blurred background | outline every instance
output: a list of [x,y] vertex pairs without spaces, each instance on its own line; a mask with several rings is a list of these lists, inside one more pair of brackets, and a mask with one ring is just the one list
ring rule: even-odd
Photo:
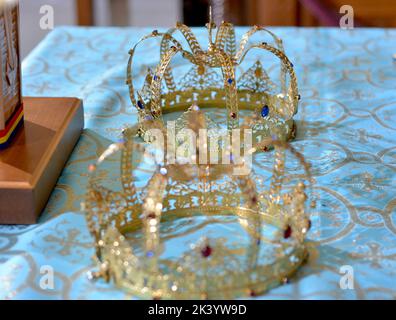
[[353,7],[355,27],[363,26],[372,27],[396,27],[396,0],[20,0],[21,34],[21,53],[23,58],[31,51],[50,30],[41,30],[38,22],[41,16],[40,8],[45,5],[51,5],[54,9],[54,26],[67,25],[96,26],[149,26],[166,27],[173,26],[176,21],[182,21],[191,26],[203,26],[207,21],[208,6],[212,5],[215,23],[226,20],[238,25],[250,25],[257,24],[279,26],[338,26],[341,15],[339,11],[341,6],[347,4]]

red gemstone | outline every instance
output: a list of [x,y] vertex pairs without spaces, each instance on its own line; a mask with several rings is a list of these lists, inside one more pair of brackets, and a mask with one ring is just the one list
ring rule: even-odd
[[230,114],[231,118],[235,119],[236,117],[236,113],[233,112]]
[[212,252],[212,248],[208,245],[206,245],[201,251],[202,256],[205,258],[209,257],[210,256]]
[[156,217],[155,213],[152,212],[148,214],[147,217],[149,219],[155,219]]
[[255,196],[253,196],[251,200],[253,204],[256,204],[257,202],[257,197]]
[[252,297],[256,297],[257,295],[255,291],[254,290],[250,290],[249,295]]
[[290,225],[288,225],[286,229],[284,231],[283,237],[286,239],[290,238],[290,237],[292,234],[292,229]]

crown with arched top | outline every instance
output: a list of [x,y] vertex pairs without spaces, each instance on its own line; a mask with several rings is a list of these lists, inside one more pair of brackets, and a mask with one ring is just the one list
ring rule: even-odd
[[[304,262],[307,255],[306,237],[311,225],[307,203],[308,198],[311,207],[315,207],[315,199],[309,197],[313,181],[310,172],[310,167],[303,155],[286,142],[267,138],[256,147],[274,145],[274,162],[269,189],[258,172],[246,174],[233,174],[235,167],[241,165],[234,162],[227,164],[210,163],[200,164],[168,163],[163,159],[158,161],[147,149],[154,146],[136,139],[138,127],[136,125],[123,130],[123,141],[111,145],[90,168],[90,176],[84,205],[88,227],[95,239],[96,257],[100,270],[91,274],[94,278],[101,277],[108,281],[112,280],[119,286],[138,297],[160,299],[229,299],[248,295],[253,296],[260,294],[273,287],[286,282]],[[304,173],[296,179],[286,180],[286,152],[297,159]],[[193,110],[188,114],[186,126],[195,132],[207,125],[202,110]],[[174,146],[168,146],[165,153],[174,153]],[[207,148],[197,147],[196,152],[197,156]],[[163,128],[162,132],[166,135],[167,131]]]
[[[226,109],[227,129],[239,128],[240,111],[243,109],[251,111],[244,113],[243,117],[248,118],[256,142],[260,141],[265,137],[276,135],[280,140],[287,140],[295,135],[295,125],[292,118],[297,112],[300,97],[296,77],[293,66],[284,51],[282,41],[272,32],[260,26],[255,26],[243,35],[238,47],[236,43],[235,29],[231,23],[222,21],[213,40],[213,30],[217,27],[212,21],[210,13],[210,20],[206,26],[208,30],[209,42],[207,50],[203,49],[190,28],[180,23],[166,32],[162,33],[155,30],[141,39],[129,52],[130,56],[127,68],[127,81],[132,104],[137,108],[141,135],[148,130],[143,124],[145,120],[164,122],[163,115],[170,112],[186,111],[193,105],[197,105],[201,108],[222,108]],[[159,37],[161,41],[160,48],[160,60],[154,69],[149,69],[146,75],[141,91],[135,91],[133,83],[133,62],[136,49],[139,44],[149,39]],[[279,76],[278,82],[271,79],[259,59],[236,79],[236,67],[242,67],[246,64],[245,59],[253,49],[260,49],[267,52],[280,61]],[[176,82],[171,63],[174,58],[179,53],[192,67],[180,80]],[[270,35],[273,43],[261,42],[250,44],[249,40],[258,32],[264,32]],[[186,49],[175,37],[176,32],[180,32],[188,46]]]

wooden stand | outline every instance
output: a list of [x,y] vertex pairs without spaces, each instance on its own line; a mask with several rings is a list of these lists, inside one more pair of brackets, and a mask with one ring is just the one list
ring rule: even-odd
[[84,121],[82,101],[76,98],[23,98],[25,117],[24,125],[18,130],[9,147],[4,150],[0,150],[0,224],[31,224],[35,223],[46,203],[68,158],[80,136],[84,125]]

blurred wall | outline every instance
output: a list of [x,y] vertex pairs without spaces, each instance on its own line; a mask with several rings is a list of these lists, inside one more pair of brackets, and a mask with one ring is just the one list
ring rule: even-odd
[[[224,19],[240,25],[251,25],[256,24],[285,26],[289,25],[296,26],[310,26],[337,25],[340,17],[339,8],[344,4],[352,5],[355,15],[356,26],[396,27],[396,0],[92,0],[93,8],[92,13],[95,26],[145,26],[168,27],[173,25],[177,21],[183,20],[192,25],[203,25],[207,19],[207,7],[209,3],[224,6]],[[85,1],[90,2],[91,0],[20,0],[21,26],[21,51],[23,59],[50,30],[41,30],[39,23],[41,15],[40,8],[44,5],[51,5],[54,9],[54,25],[77,25],[77,1]],[[333,23],[329,24],[314,12],[308,3],[315,3],[320,5]]]
[[[176,21],[182,20],[182,0],[93,0],[93,6],[94,24],[98,26],[146,26],[169,27],[174,25]],[[77,9],[76,0],[20,0],[20,19],[21,41],[21,54],[23,59],[51,30],[41,30],[39,22],[41,17],[40,8],[45,5],[51,5],[54,9],[54,26],[73,25],[77,25]]]
[[54,9],[55,16],[54,19],[55,25],[72,25],[76,23],[75,6],[75,2],[72,0],[20,0],[20,25],[21,55],[23,59],[38,43],[50,30],[41,30],[39,22],[41,17],[40,8],[44,5],[51,5]]
[[[240,19],[244,24],[253,25],[251,24],[273,25],[284,26],[288,25],[295,26],[317,26],[330,25],[337,26],[342,15],[339,12],[341,6],[348,5],[352,7],[354,12],[354,18],[358,25],[368,27],[396,27],[396,0],[227,0],[236,4],[236,8],[232,12],[243,12],[243,15]],[[245,9],[242,11],[238,8]]]

